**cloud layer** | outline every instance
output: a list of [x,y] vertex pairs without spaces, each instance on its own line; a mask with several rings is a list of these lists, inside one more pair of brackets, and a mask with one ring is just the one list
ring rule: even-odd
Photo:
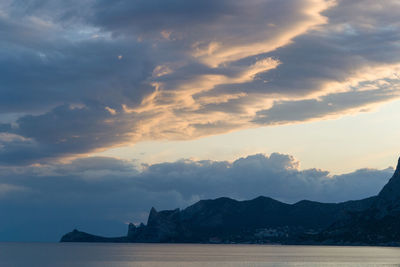
[[146,222],[148,212],[152,206],[161,209],[183,208],[201,199],[215,198],[225,196],[237,199],[250,199],[262,195],[271,197],[290,203],[305,199],[327,202],[337,202],[368,197],[377,194],[392,175],[393,167],[384,170],[362,169],[348,174],[332,176],[326,171],[315,169],[301,170],[298,162],[292,156],[275,153],[268,155],[258,154],[238,159],[233,162],[219,161],[198,161],[188,160],[137,167],[131,162],[109,158],[96,157],[76,159],[69,163],[24,167],[0,167],[0,210],[4,217],[0,222],[0,241],[55,241],[64,233],[76,227],[80,229],[106,235],[125,235],[127,222]]
[[178,140],[195,138],[263,125],[290,123],[324,119],[370,110],[383,103],[399,98],[400,38],[398,15],[400,8],[398,1],[385,1],[384,5],[371,0],[341,1],[316,0],[192,1],[181,0],[115,1],[96,0],[72,1],[68,5],[63,1],[32,0],[23,2],[7,0],[0,4],[0,115],[0,165],[26,165],[73,157],[123,144],[158,139]]

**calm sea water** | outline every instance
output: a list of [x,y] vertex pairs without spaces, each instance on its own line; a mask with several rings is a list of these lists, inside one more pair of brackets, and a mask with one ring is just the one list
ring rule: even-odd
[[400,248],[366,247],[335,247],[313,246],[275,246],[253,245],[202,245],[180,244],[95,244],[73,243],[0,243],[0,266],[5,267],[10,266],[14,267],[23,266],[31,267],[62,266],[84,267],[91,266],[115,266],[122,267],[131,266],[156,267],[183,266],[196,267],[211,266],[215,267],[258,266],[358,266],[400,266]]

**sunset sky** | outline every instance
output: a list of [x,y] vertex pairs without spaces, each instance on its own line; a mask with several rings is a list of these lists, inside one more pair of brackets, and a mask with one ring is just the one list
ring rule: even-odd
[[375,195],[391,176],[400,152],[400,2],[396,0],[119,0],[1,0],[0,5],[0,215],[0,241],[57,241],[62,234],[75,228],[105,235],[125,234],[127,222],[145,222],[150,208],[164,209],[183,208],[200,199],[226,196],[238,199],[248,199],[263,195],[290,203],[305,199],[328,202],[337,202]]

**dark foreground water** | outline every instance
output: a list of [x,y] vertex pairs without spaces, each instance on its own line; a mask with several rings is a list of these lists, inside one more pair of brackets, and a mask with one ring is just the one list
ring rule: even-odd
[[161,266],[165,267],[174,266],[185,266],[194,267],[213,266],[217,267],[234,266],[312,266],[400,266],[400,248],[374,247],[333,247],[311,246],[275,246],[253,245],[201,245],[179,244],[95,244],[73,243],[0,243],[0,266],[4,267],[11,266],[15,267],[22,266],[32,267],[61,266],[85,267],[89,266],[144,266],[148,267]]

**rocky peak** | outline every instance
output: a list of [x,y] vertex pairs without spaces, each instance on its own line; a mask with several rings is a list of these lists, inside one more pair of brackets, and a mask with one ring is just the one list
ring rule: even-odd
[[130,237],[134,236],[136,234],[137,230],[136,226],[132,223],[129,223],[128,227],[128,231],[127,236]]
[[381,191],[378,196],[378,198],[384,201],[392,203],[397,202],[400,204],[400,157],[394,174],[387,184],[385,185]]
[[155,224],[158,220],[158,213],[154,207],[152,207],[149,214],[148,219],[147,225],[150,226]]

